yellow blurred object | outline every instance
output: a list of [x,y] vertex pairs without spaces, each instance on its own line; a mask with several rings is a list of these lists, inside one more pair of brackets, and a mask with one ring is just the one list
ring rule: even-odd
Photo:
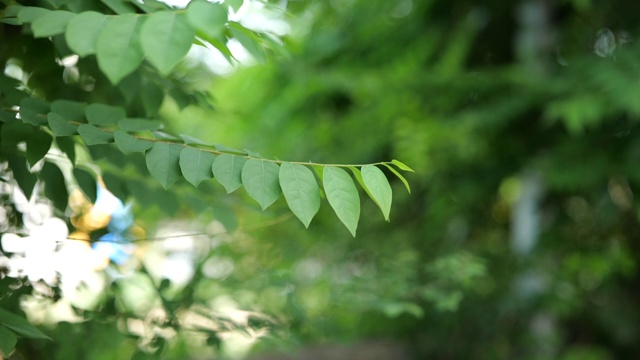
[[92,205],[87,198],[82,192],[82,191],[76,188],[77,189],[73,189],[69,195],[69,200],[68,204],[74,214],[82,214],[86,212],[90,209]]
[[105,213],[94,208],[93,208],[82,217],[81,221],[87,231],[90,232],[98,229],[105,228],[108,224],[111,218],[110,214]]
[[140,226],[136,224],[134,224],[130,227],[129,231],[132,236],[136,239],[145,239],[146,237],[146,231]]
[[90,242],[90,237],[88,233],[80,231],[75,231],[70,234],[68,238],[72,240],[77,240],[81,241]]

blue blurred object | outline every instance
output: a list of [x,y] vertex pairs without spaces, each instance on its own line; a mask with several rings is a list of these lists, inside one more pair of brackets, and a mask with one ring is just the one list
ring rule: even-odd
[[132,226],[134,222],[133,215],[131,212],[131,204],[124,205],[119,200],[119,206],[115,209],[111,215],[111,218],[107,228],[111,233],[119,234],[123,234]]
[[112,233],[108,233],[100,237],[99,241],[92,244],[93,250],[104,256],[109,258],[113,262],[119,265],[123,264],[130,258],[134,251],[135,246],[129,242],[131,241],[121,235]]

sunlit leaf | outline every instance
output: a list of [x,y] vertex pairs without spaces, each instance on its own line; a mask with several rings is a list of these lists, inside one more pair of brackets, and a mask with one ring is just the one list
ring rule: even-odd
[[213,38],[219,35],[223,29],[227,19],[227,8],[221,4],[212,3],[205,1],[191,1],[187,7],[186,11],[187,17],[190,23],[195,29],[204,34],[208,38]]
[[404,171],[415,172],[413,169],[398,160],[395,159],[390,162],[395,165],[400,169]]
[[384,173],[377,167],[373,165],[366,165],[361,168],[361,172],[364,184],[365,184],[371,197],[381,210],[386,220],[389,221],[389,216],[392,200],[392,189]]
[[385,166],[401,180],[405,186],[408,192],[411,193],[411,190],[408,182],[396,169],[389,165],[385,163],[383,165]]
[[180,178],[181,174],[179,163],[180,153],[184,147],[177,144],[159,143],[155,143],[151,149],[146,152],[146,161],[147,167],[151,175],[160,182],[163,187],[167,189],[172,185]]
[[279,177],[280,185],[286,201],[291,210],[307,228],[320,207],[320,194],[318,185],[312,171],[307,167],[302,165],[285,163],[280,166]]
[[232,36],[239,41],[242,45],[255,59],[257,61],[262,64],[266,63],[266,54],[264,49],[261,44],[262,43],[259,37],[250,30],[244,27],[238,23],[232,22],[228,24],[230,29]]
[[18,19],[23,23],[28,23],[32,22],[38,18],[52,11],[39,7],[22,7],[17,15]]
[[127,154],[137,152],[144,152],[152,147],[154,143],[153,142],[139,139],[121,130],[114,131],[114,137],[116,145],[123,153]]
[[36,18],[31,25],[35,38],[45,37],[49,37],[60,34],[64,32],[67,24],[75,14],[67,11],[52,11]]
[[96,127],[92,125],[87,124],[83,124],[78,127],[78,132],[87,145],[91,145],[106,144],[113,143],[114,139],[113,133],[105,131]]
[[249,159],[242,168],[242,183],[250,196],[260,204],[262,209],[264,210],[274,203],[281,194],[281,189],[279,183],[279,166],[272,162],[264,160],[253,159]]
[[133,72],[143,62],[143,53],[139,41],[139,36],[141,21],[139,16],[131,15],[122,15],[113,18],[103,26],[98,35],[96,42],[96,55],[99,67],[112,84],[116,84],[126,76]]
[[212,165],[212,169],[215,179],[226,189],[227,193],[230,193],[242,186],[241,175],[243,167],[247,160],[245,157],[224,154],[216,157]]
[[179,165],[186,180],[196,187],[203,181],[213,177],[212,166],[215,159],[215,155],[206,151],[192,147],[186,147],[181,151]]
[[225,0],[225,3],[229,5],[233,10],[236,13],[243,4],[244,0]]
[[326,166],[323,172],[323,184],[326,196],[328,201],[341,221],[355,238],[360,212],[360,201],[357,189],[352,179],[347,172],[342,169],[336,167]]
[[195,34],[187,19],[185,14],[174,12],[176,11],[164,11],[152,14],[145,22],[141,30],[140,39],[144,52],[147,58],[159,71],[164,76],[168,75],[181,59],[186,55],[190,48]]
[[81,57],[96,53],[96,42],[100,31],[107,21],[107,17],[103,14],[91,11],[87,11],[79,14],[69,20],[65,33],[65,39],[69,48]]

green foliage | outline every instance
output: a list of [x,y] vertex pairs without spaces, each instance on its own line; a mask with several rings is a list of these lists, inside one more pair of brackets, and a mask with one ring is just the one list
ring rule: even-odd
[[[319,207],[318,184],[308,171],[302,171],[304,164],[287,165],[281,177],[279,165],[287,162],[269,160],[246,155],[240,156],[222,146],[208,145],[202,141],[184,142],[171,135],[165,136],[156,131],[162,129],[162,122],[153,118],[166,95],[152,76],[141,74],[140,68],[146,60],[158,70],[157,76],[168,77],[185,56],[197,34],[207,41],[218,42],[222,33],[235,38],[249,50],[259,62],[266,61],[265,43],[259,35],[237,23],[228,22],[225,6],[196,0],[185,11],[166,8],[160,9],[150,5],[142,7],[144,14],[134,14],[131,8],[123,2],[106,3],[116,14],[83,11],[76,13],[75,7],[68,4],[69,11],[14,5],[10,8],[26,29],[31,29],[35,38],[63,38],[70,51],[97,65],[112,84],[123,86],[122,95],[126,98],[136,95],[128,94],[134,83],[139,83],[141,102],[146,117],[137,116],[138,111],[115,103],[87,102],[52,98],[47,101],[24,94],[20,101],[21,120],[31,125],[21,126],[19,121],[11,121],[3,127],[3,134],[13,139],[15,144],[22,140],[27,140],[26,156],[32,166],[46,155],[52,142],[49,135],[32,126],[47,126],[61,143],[67,141],[65,154],[75,157],[75,149],[64,137],[79,135],[73,141],[81,140],[87,146],[114,144],[124,154],[144,152],[148,171],[166,190],[183,177],[195,186],[208,179],[216,177],[229,193],[244,185],[249,195],[265,209],[278,198],[283,188],[287,189],[285,196],[295,214],[307,227]],[[350,196],[336,196],[332,189],[328,197],[332,206],[354,235],[359,215],[359,201],[354,187],[349,187]],[[390,186],[385,185],[378,168],[366,167],[363,185],[379,205],[388,220],[391,202]],[[345,173],[332,166],[329,171],[340,172],[342,182],[346,181]],[[293,176],[289,176],[289,169],[296,169]],[[295,177],[299,173],[303,180]],[[148,138],[149,131],[155,132]],[[348,204],[358,200],[358,204]]]

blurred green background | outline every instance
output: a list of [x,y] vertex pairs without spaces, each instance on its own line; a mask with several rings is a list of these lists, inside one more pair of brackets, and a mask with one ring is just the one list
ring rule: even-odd
[[[210,127],[215,140],[262,151],[262,155],[285,159],[361,163],[398,158],[417,170],[408,177],[413,190],[409,196],[399,181],[395,183],[391,223],[384,223],[373,203],[365,201],[357,239],[350,238],[325,206],[307,232],[293,220],[251,234],[237,263],[236,272],[219,285],[230,291],[252,291],[263,310],[283,317],[288,325],[283,342],[296,344],[339,343],[374,338],[396,339],[409,349],[413,358],[631,359],[639,354],[640,319],[638,290],[638,202],[633,198],[639,184],[640,49],[636,42],[638,5],[622,1],[399,1],[340,1],[288,2],[294,15],[292,42],[296,50],[290,58],[244,69],[215,82],[213,89],[217,109],[198,125],[181,122],[175,126]],[[269,297],[289,285],[286,302]],[[250,255],[252,267],[241,260]]]
[[[245,67],[211,80],[212,109],[185,108],[166,100],[161,110],[173,131],[287,160],[339,163],[365,163],[399,159],[416,170],[407,176],[411,193],[394,177],[391,222],[385,222],[375,204],[361,193],[363,210],[356,239],[350,236],[325,202],[308,230],[290,215],[282,198],[266,213],[248,199],[224,198],[213,213],[178,212],[193,221],[218,220],[233,232],[213,236],[214,244],[197,253],[195,273],[191,281],[164,292],[173,309],[192,308],[193,303],[218,309],[223,304],[245,311],[247,333],[258,339],[234,353],[231,338],[197,335],[186,330],[173,334],[152,336],[151,348],[164,347],[157,358],[267,358],[265,352],[274,358],[339,359],[355,358],[354,351],[364,359],[635,359],[640,353],[639,205],[634,196],[640,185],[640,48],[638,44],[640,3],[620,0],[429,1],[425,0],[331,0],[287,2],[292,31],[285,39],[290,55],[269,57],[266,64]],[[111,358],[132,356],[140,339],[123,334],[123,321],[102,316],[127,307],[110,297],[85,324],[62,323],[49,330],[57,343],[37,343],[34,348],[51,349],[57,358]],[[138,215],[150,229],[161,215],[147,208]],[[400,351],[365,355],[378,345]],[[77,338],[91,333],[91,344],[78,345]],[[205,183],[221,196],[223,188]],[[221,346],[221,352],[211,352],[210,347]],[[127,291],[112,292],[114,299]]]

